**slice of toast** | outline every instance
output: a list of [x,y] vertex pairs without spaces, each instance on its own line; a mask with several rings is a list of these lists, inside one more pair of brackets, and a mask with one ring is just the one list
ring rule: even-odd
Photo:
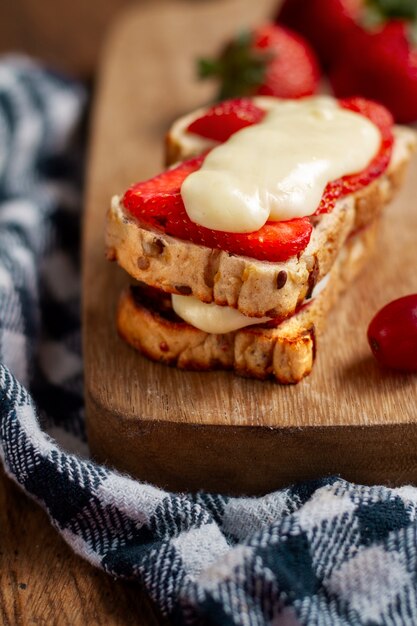
[[314,226],[310,242],[301,254],[281,263],[271,263],[212,249],[175,238],[142,225],[125,211],[120,199],[114,198],[108,214],[106,238],[107,256],[109,260],[115,260],[134,278],[164,292],[195,296],[201,301],[235,308],[247,316],[260,317],[265,316],[284,319],[292,315],[311,292],[315,284],[328,273],[349,234],[374,221],[401,183],[415,145],[415,133],[407,128],[396,127],[393,153],[389,167],[383,175],[358,192],[340,199],[331,213],[313,217]]
[[371,224],[347,239],[330,271],[326,285],[319,295],[304,303],[296,313],[275,327],[255,326],[224,334],[210,334],[193,327],[176,316],[172,309],[170,296],[165,293],[142,286],[132,287],[124,292],[120,299],[117,316],[117,327],[120,334],[128,343],[151,359],[185,369],[199,370],[230,369],[240,375],[261,379],[271,378],[281,383],[296,383],[311,372],[315,356],[317,336],[321,333],[328,313],[348,283],[354,279],[373,250],[378,228],[378,220],[374,220]]

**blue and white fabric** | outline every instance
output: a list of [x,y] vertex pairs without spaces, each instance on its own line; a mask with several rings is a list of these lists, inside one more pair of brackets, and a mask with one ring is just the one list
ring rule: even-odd
[[145,588],[162,612],[176,624],[248,626],[283,625],[417,625],[417,489],[411,486],[395,489],[359,486],[334,478],[295,486],[258,498],[233,498],[203,493],[192,495],[169,493],[119,474],[89,461],[84,429],[79,307],[79,232],[83,166],[81,123],[87,100],[83,88],[22,58],[7,58],[0,62],[0,454],[6,473],[47,511],[53,526],[78,554],[113,576],[133,579]]

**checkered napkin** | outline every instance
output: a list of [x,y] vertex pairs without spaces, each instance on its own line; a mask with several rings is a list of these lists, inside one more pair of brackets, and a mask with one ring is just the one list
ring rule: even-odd
[[162,612],[176,624],[261,625],[417,624],[417,489],[410,487],[395,489],[357,486],[335,478],[299,485],[259,498],[232,498],[207,494],[187,495],[168,493],[90,462],[85,442],[80,347],[78,257],[78,239],[82,159],[76,133],[86,98],[80,86],[20,58],[7,58],[0,62],[0,456],[8,475],[46,509],[54,527],[77,553],[114,576],[132,578],[145,587]]

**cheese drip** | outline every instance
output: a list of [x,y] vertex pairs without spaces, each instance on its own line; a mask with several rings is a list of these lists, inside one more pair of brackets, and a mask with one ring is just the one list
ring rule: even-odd
[[336,99],[326,96],[320,96],[294,101],[274,100],[262,122],[236,132],[224,143],[216,147],[207,155],[201,168],[187,177],[180,188],[187,213],[192,221],[207,228],[228,232],[253,232],[258,230],[268,221],[282,221],[313,214],[317,208],[327,184],[343,176],[363,170],[377,153],[381,140],[380,130],[369,120],[360,114],[341,108]]

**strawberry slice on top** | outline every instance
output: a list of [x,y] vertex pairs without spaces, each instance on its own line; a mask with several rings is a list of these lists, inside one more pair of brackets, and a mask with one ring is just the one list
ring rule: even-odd
[[128,189],[123,198],[124,207],[138,220],[167,234],[198,244],[265,261],[284,261],[304,250],[310,239],[312,228],[309,218],[299,218],[283,222],[267,222],[260,230],[250,233],[230,233],[208,229],[191,221],[186,212],[180,191],[182,183],[190,173],[199,169],[204,159],[203,155],[188,160],[147,181],[139,183]]
[[360,114],[366,117],[378,127],[381,135],[381,142],[379,150],[366,168],[359,172],[344,176],[336,180],[329,183],[326,187],[316,214],[327,213],[333,209],[337,200],[344,196],[355,192],[371,183],[375,179],[381,175],[386,169],[390,161],[394,140],[392,131],[393,123],[393,118],[389,111],[382,105],[366,99],[358,97],[354,97],[338,101],[341,107]]
[[227,100],[213,106],[207,110],[203,116],[196,119],[188,126],[187,131],[219,142],[225,142],[234,133],[246,127],[260,122],[264,117],[266,112],[255,105],[251,99],[247,98],[236,98],[238,99]]
[[[165,233],[194,243],[261,260],[275,262],[283,261],[302,252],[310,240],[312,229],[310,218],[306,217],[279,222],[267,222],[260,230],[249,233],[231,233],[209,229],[192,222],[188,216],[181,195],[181,186],[187,176],[201,167],[206,154],[201,154],[178,165],[149,180],[134,185],[127,190],[123,198],[123,206],[139,221]],[[381,143],[379,151],[363,171],[330,182],[326,187],[316,214],[330,212],[339,198],[363,188],[383,173],[389,163],[393,146],[392,117],[383,106],[361,98],[339,100],[340,106],[368,117],[380,129]],[[219,142],[226,141],[234,132],[261,121],[266,112],[258,107],[249,99],[241,98],[217,104],[191,123],[187,130]]]
[[[325,190],[316,214],[327,213],[333,209],[337,200],[345,195],[357,191],[382,174],[388,165],[391,155],[393,143],[393,136],[392,132],[393,118],[389,111],[383,106],[375,102],[359,97],[354,97],[338,100],[341,107],[365,116],[379,128],[381,135],[381,145],[379,151],[364,170],[358,173],[347,175],[328,184]],[[251,124],[259,123],[267,113],[247,98],[224,101],[208,109],[204,115],[196,119],[188,126],[187,130],[206,138],[221,142],[229,138],[229,131],[233,126],[228,127],[229,114],[232,110],[234,116],[233,127],[235,132]],[[220,139],[222,124],[225,124],[224,138]],[[246,103],[251,103],[251,107]]]

